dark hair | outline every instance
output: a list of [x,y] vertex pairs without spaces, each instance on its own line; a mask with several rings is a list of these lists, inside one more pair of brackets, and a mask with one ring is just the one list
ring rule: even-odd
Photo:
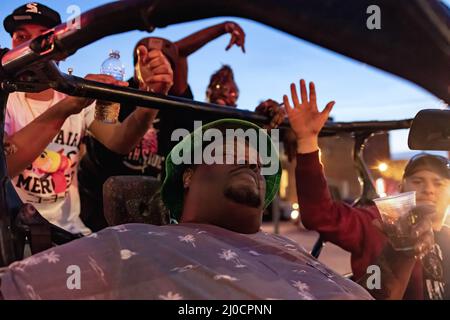
[[211,87],[217,84],[221,84],[230,81],[236,82],[234,80],[234,75],[233,71],[229,65],[223,65],[222,67],[211,76],[209,86],[207,87]]

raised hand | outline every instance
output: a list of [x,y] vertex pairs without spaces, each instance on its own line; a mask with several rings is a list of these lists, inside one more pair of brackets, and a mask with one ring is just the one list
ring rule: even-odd
[[173,84],[173,71],[168,60],[160,50],[154,50],[148,51],[146,47],[142,45],[137,48],[138,63],[136,64],[135,71],[136,77],[139,82],[140,89],[161,94],[167,94]]
[[291,106],[288,97],[284,95],[283,99],[290,124],[297,138],[298,146],[298,152],[303,153],[313,152],[318,149],[317,142],[318,136],[320,131],[326,122],[335,103],[334,101],[328,103],[323,111],[319,111],[318,107],[317,107],[315,86],[313,82],[310,82],[309,87],[309,100],[305,82],[302,78],[300,81],[300,90],[301,102],[299,99],[297,93],[295,84],[292,83],[290,87],[293,106]]
[[232,22],[229,22],[225,23],[225,31],[231,35],[231,38],[226,50],[229,50],[235,43],[239,48],[240,46],[242,50],[245,54],[245,33],[241,27],[236,23]]

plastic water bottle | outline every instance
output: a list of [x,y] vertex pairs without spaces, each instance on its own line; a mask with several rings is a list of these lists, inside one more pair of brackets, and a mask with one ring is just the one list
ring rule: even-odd
[[[106,101],[97,100],[95,111],[95,119],[103,122],[112,124],[117,122],[120,110],[120,104]],[[102,63],[100,73],[112,76],[119,81],[123,81],[124,76],[125,72],[125,68],[120,60],[120,53],[116,50],[112,50],[110,53],[108,58]]]

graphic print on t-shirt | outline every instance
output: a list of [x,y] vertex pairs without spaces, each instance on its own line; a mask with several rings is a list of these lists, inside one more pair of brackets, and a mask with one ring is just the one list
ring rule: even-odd
[[130,169],[143,172],[149,167],[155,168],[157,172],[160,172],[161,170],[164,159],[161,155],[157,154],[158,150],[158,146],[157,133],[154,128],[150,128],[141,140],[131,152],[123,160],[123,164]]
[[60,193],[65,192],[67,188],[67,183],[65,177],[65,173],[71,166],[71,162],[69,158],[63,154],[63,148],[57,152],[46,149],[32,164],[32,168],[34,172],[41,175],[40,179],[42,184],[43,179],[51,178],[52,185],[55,192]]
[[79,146],[79,134],[69,131],[61,130],[49,145],[33,163],[22,172],[14,179],[15,186],[26,193],[26,200],[32,203],[46,203],[55,202],[65,197],[76,173],[76,168],[78,160]]
[[441,248],[436,242],[432,249],[422,260],[422,264],[424,269],[425,291],[427,296],[426,298],[430,300],[444,300],[445,298],[446,283],[445,283],[444,279],[443,256]]

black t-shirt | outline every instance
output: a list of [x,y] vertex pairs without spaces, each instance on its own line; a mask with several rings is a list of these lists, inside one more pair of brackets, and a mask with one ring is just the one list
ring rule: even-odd
[[450,228],[445,226],[441,230],[435,233],[435,245],[431,252],[426,255],[422,260],[423,271],[424,297],[427,300],[450,300]]
[[[88,173],[91,178],[95,177],[101,180],[106,180],[109,176],[116,175],[145,175],[160,178],[164,169],[163,165],[165,157],[173,146],[170,142],[170,135],[172,131],[178,127],[189,128],[190,119],[185,117],[180,121],[179,117],[171,115],[171,112],[160,110],[154,122],[154,128],[149,130],[147,133],[129,154],[125,156],[112,152],[92,136],[87,136],[85,140],[87,151],[80,164],[80,177]],[[129,115],[135,111],[136,107],[128,105],[121,105],[119,116],[119,121],[123,122]],[[189,99],[193,99],[192,93],[189,86],[186,92],[181,96]],[[137,84],[133,79],[129,79],[130,87],[137,88]]]

